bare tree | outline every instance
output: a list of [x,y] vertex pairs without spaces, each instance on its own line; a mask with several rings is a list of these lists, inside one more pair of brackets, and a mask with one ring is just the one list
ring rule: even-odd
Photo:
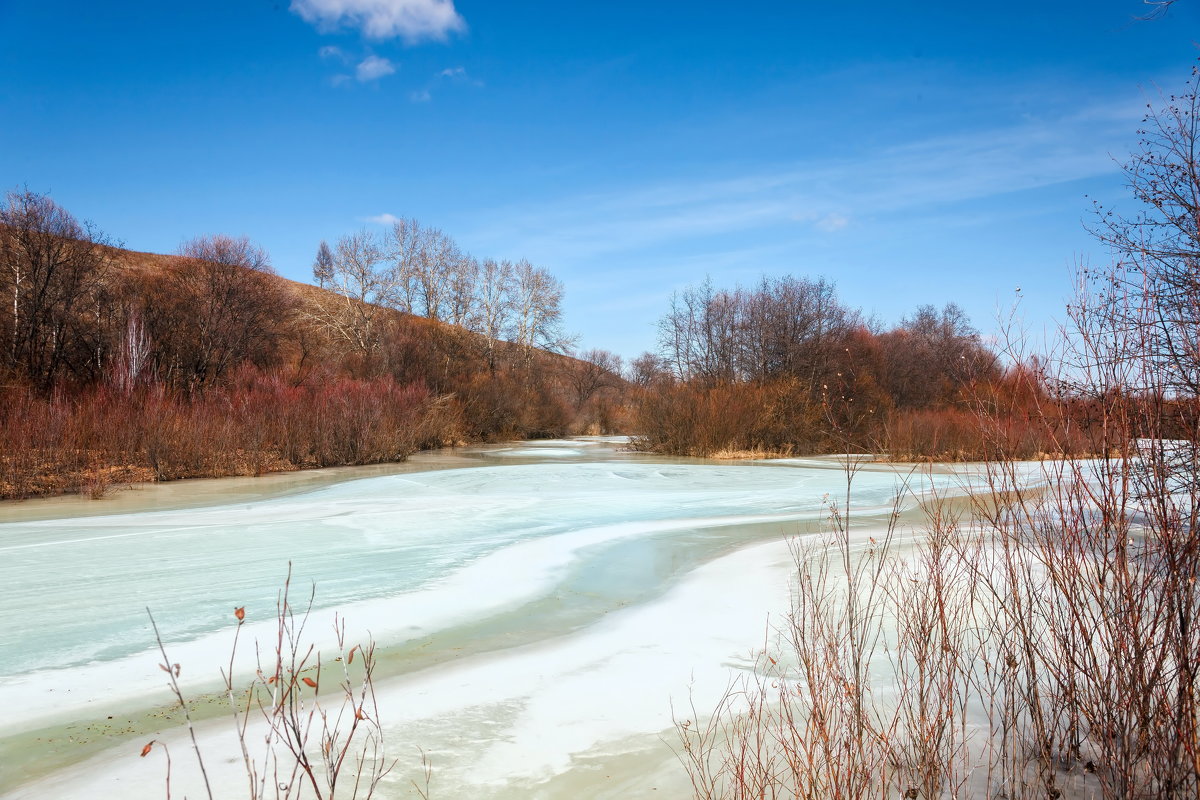
[[756,291],[743,293],[740,328],[744,343],[740,348],[739,373],[754,380],[787,376],[802,379],[813,392],[824,381],[834,354],[851,328],[858,322],[857,315],[838,302],[834,285],[823,278],[811,279],[786,276],[776,279],[763,278]]
[[881,335],[883,354],[881,380],[897,408],[926,408],[951,403],[962,388],[981,378],[998,374],[997,360],[994,354],[981,344],[978,332],[971,324],[965,312],[954,303],[949,303],[940,312],[931,305],[921,305],[912,316],[904,318],[898,328]]
[[526,364],[531,363],[534,349],[538,347],[554,351],[562,351],[569,343],[569,339],[562,330],[562,305],[563,285],[545,269],[536,267],[523,258],[513,266],[512,298],[514,339],[521,348]]
[[393,278],[396,289],[391,304],[400,310],[439,320],[446,316],[465,318],[462,292],[470,296],[470,258],[461,252],[452,238],[435,228],[424,227],[416,219],[400,219],[394,223],[387,236],[387,254],[393,263]]
[[188,383],[206,384],[221,379],[231,368],[247,360],[262,365],[275,361],[291,311],[291,302],[271,268],[266,252],[245,237],[214,235],[187,241],[178,250],[183,260],[172,266],[152,289],[146,313],[151,339],[158,344],[161,373]]
[[659,322],[659,335],[660,345],[665,357],[681,380],[698,380],[708,383],[728,382],[734,378],[735,327],[735,310],[739,300],[728,293],[715,290],[709,278],[699,285],[688,287],[672,296],[669,313]]
[[818,390],[841,342],[858,321],[856,316],[838,302],[832,284],[824,280],[797,279],[789,276],[778,279],[764,278],[755,289],[716,290],[709,280],[674,294],[668,314],[659,323],[660,349],[680,380],[698,380],[709,385],[744,380],[758,381],[790,377],[803,380],[810,392]]
[[392,301],[394,307],[408,313],[416,313],[419,289],[419,275],[422,265],[426,237],[425,231],[416,219],[401,219],[394,222],[386,237],[386,255],[392,262],[391,268],[395,291]]
[[381,306],[393,306],[402,293],[398,292],[396,271],[384,266],[388,253],[376,236],[364,230],[341,238],[337,243],[327,284],[333,295],[317,297],[310,303],[309,316],[344,344],[359,355],[371,355],[379,348],[382,330]]
[[143,320],[143,316],[139,309],[133,308],[127,316],[125,332],[120,341],[114,360],[113,381],[120,390],[130,392],[144,380],[151,363],[152,351],[151,342]]
[[493,259],[485,259],[480,263],[476,281],[474,309],[468,319],[468,328],[483,337],[489,371],[496,372],[498,346],[510,324],[513,310],[514,267],[511,261],[497,261]]
[[580,408],[600,390],[618,388],[623,384],[622,371],[622,360],[620,356],[609,351],[598,349],[590,349],[579,354],[577,362],[571,365],[568,377],[575,394],[576,408]]
[[99,368],[102,355],[102,332],[99,320],[103,307],[107,262],[102,246],[110,243],[90,223],[81,223],[47,196],[26,190],[9,192],[0,208],[0,291],[7,300],[0,308],[0,330],[6,342],[3,360],[11,371],[45,389],[66,373],[85,378]]
[[438,229],[426,229],[423,244],[420,249],[416,277],[416,292],[420,311],[428,318],[438,320],[442,319],[446,304],[452,291],[453,273],[463,257],[454,241]]
[[[1144,117],[1139,150],[1123,168],[1129,186],[1139,207],[1128,216],[1096,205],[1097,221],[1092,227],[1093,233],[1113,250],[1118,260],[1116,269],[1086,274],[1096,294],[1110,306],[1116,323],[1149,338],[1143,379],[1148,383],[1163,377],[1166,391],[1194,396],[1200,395],[1200,115],[1200,69],[1194,69],[1187,93],[1167,98]],[[1123,301],[1127,295],[1142,299],[1131,308]]]
[[450,269],[446,300],[444,307],[445,321],[460,327],[467,327],[476,305],[476,286],[479,279],[480,265],[476,258],[467,254],[461,254]]
[[640,389],[646,389],[656,386],[669,384],[673,377],[669,366],[660,355],[650,352],[644,352],[639,356],[629,361],[625,376],[628,381]]

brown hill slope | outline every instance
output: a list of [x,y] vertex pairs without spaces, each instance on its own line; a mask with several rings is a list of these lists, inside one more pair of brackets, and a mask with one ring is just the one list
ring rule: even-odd
[[[261,253],[246,241],[216,236],[186,244],[181,255],[143,253],[96,242],[0,229],[0,263],[19,266],[24,275],[49,275],[46,281],[62,299],[38,308],[26,283],[12,284],[20,305],[0,311],[0,337],[14,343],[0,374],[0,498],[81,490],[99,496],[111,482],[239,474],[403,459],[415,449],[471,440],[550,435],[611,428],[615,418],[617,377],[595,381],[595,366],[539,347],[427,318],[279,277],[254,261]],[[75,276],[72,283],[55,284],[61,275]]]

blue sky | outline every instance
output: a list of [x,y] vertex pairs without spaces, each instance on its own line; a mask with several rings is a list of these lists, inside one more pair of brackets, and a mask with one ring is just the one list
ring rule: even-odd
[[0,185],[44,192],[134,249],[169,253],[193,235],[222,232],[248,235],[267,248],[280,274],[308,281],[315,246],[394,214],[440,227],[478,257],[527,258],[555,273],[565,284],[567,324],[581,344],[632,356],[655,345],[654,327],[673,291],[711,275],[717,285],[752,282],[761,274],[822,275],[836,282],[843,299],[890,324],[922,303],[959,302],[989,334],[1021,286],[1021,312],[1035,334],[1061,317],[1078,259],[1105,260],[1084,229],[1090,196],[1121,207],[1127,197],[1117,165],[1131,151],[1146,102],[1183,86],[1200,51],[1200,0],[1180,0],[1163,19],[1140,23],[1141,1],[965,3],[651,2],[489,2],[473,0],[214,0],[203,3],[0,0]]

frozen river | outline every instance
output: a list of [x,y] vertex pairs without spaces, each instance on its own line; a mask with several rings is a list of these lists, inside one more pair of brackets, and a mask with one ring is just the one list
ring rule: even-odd
[[[231,490],[232,501],[153,510],[66,516],[55,509],[30,515],[30,504],[0,507],[0,792],[9,797],[105,796],[162,797],[162,764],[137,757],[144,740],[181,735],[154,714],[170,702],[145,609],[151,607],[189,695],[214,691],[229,654],[235,606],[247,609],[237,674],[250,675],[255,637],[269,650],[278,591],[291,561],[294,597],[315,589],[314,613],[305,634],[318,648],[331,649],[334,611],[346,620],[350,642],[372,638],[380,648],[380,715],[399,765],[381,787],[381,797],[410,796],[413,753],[422,746],[433,760],[433,795],[440,797],[674,796],[687,780],[669,748],[672,707],[713,700],[762,645],[769,616],[788,611],[789,537],[818,529],[832,500],[845,498],[847,474],[830,460],[730,463],[657,459],[624,452],[616,440],[580,439],[424,454],[393,473],[347,480],[355,471],[333,472],[330,484],[292,487],[276,496],[251,498]],[[882,524],[901,489],[902,472],[875,466],[856,473],[853,489],[855,516],[865,526]],[[245,794],[236,747],[227,716],[200,722],[224,797]],[[175,796],[198,796],[182,740],[175,751]],[[960,479],[944,474],[916,482],[954,488]]]

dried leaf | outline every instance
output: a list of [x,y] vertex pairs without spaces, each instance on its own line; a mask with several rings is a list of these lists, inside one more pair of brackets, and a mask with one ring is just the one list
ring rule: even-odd
[[348,664],[353,664],[354,655],[355,651],[360,647],[356,644],[349,652],[347,659]]
[[245,616],[245,607],[237,607],[234,612],[236,619],[240,622],[244,620]]
[[180,675],[181,667],[178,662],[173,665],[174,667],[174,674],[177,679]]
[[165,665],[160,663],[158,666],[162,671],[170,673],[171,671],[169,667]]
[[272,684],[277,681],[277,676],[272,675],[267,681],[268,685]]
[[357,720],[367,720],[368,718],[363,710],[360,706],[356,711],[355,715]]
[[146,744],[141,751],[140,756],[143,757],[150,753],[154,744],[153,740]]
[[303,682],[308,686],[315,689],[318,684],[313,679],[308,677],[304,677]]

